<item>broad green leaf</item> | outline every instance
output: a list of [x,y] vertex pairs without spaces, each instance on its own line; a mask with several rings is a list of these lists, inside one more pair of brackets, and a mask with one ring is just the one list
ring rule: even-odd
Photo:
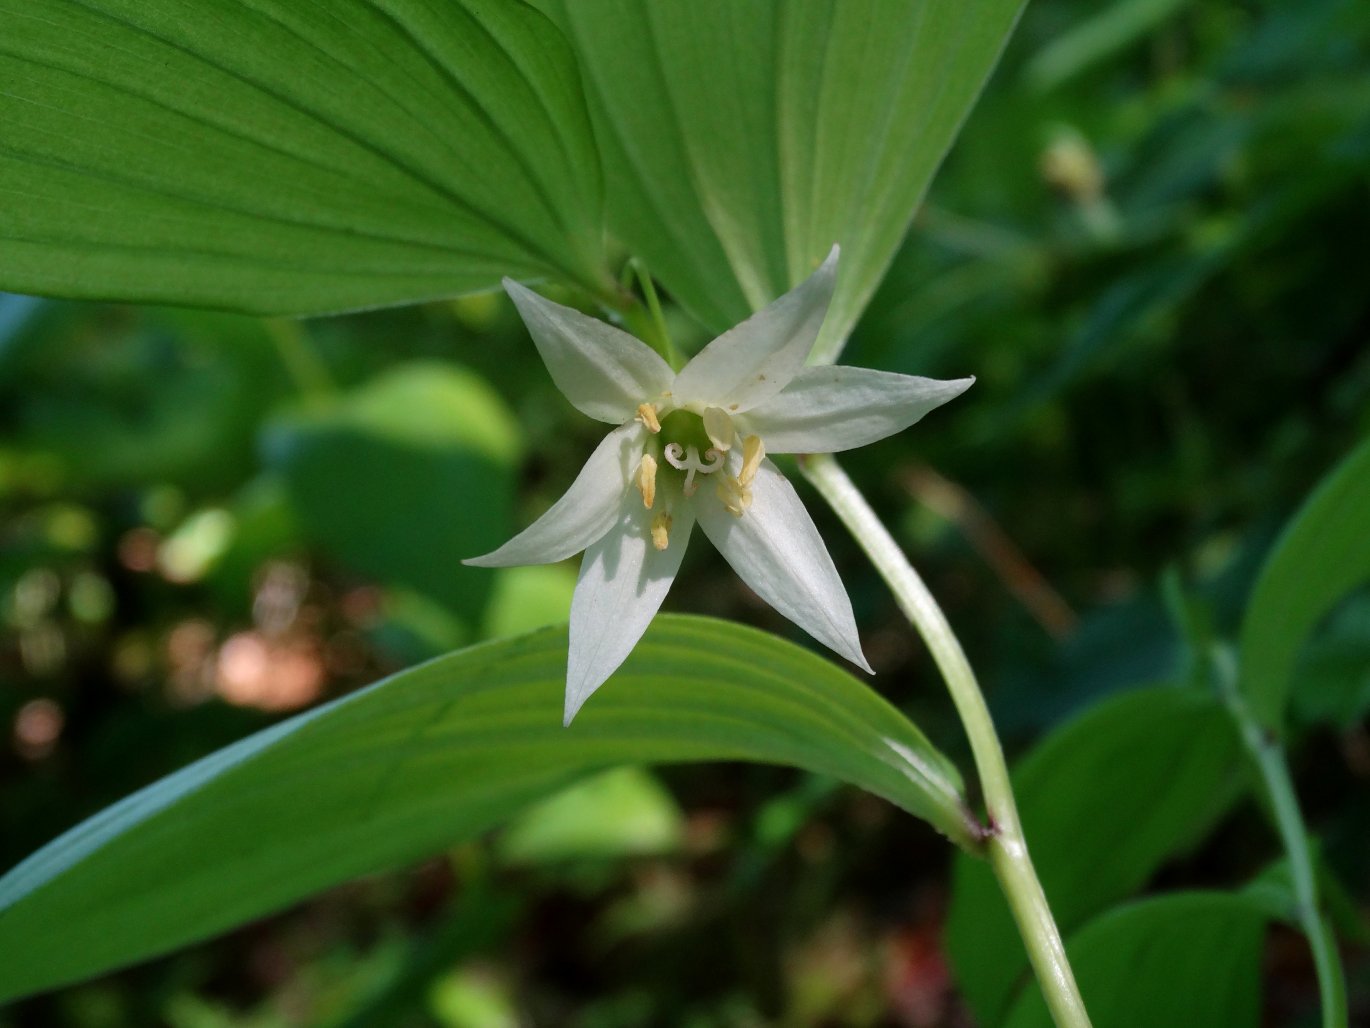
[[522,448],[522,435],[512,413],[481,376],[456,366],[425,361],[396,366],[326,410],[283,420],[266,431],[264,447],[270,464],[283,475],[301,530],[306,539],[353,570],[382,582],[406,586],[442,603],[472,625],[481,614],[493,576],[487,571],[462,567],[461,559],[491,550],[509,534],[516,467]]
[[975,99],[1017,18],[1023,0],[872,0],[862,3],[707,0],[536,0],[563,25],[579,57],[604,162],[610,227],[693,314],[714,330],[727,328],[806,277],[837,242],[844,248],[837,292],[815,354],[817,359],[833,359],[900,243],[933,174]]
[[[1225,709],[1207,694],[1168,686],[1134,691],[1102,702],[1051,735],[1014,770],[1013,781],[1032,858],[1061,930],[1067,933],[1142,886],[1166,860],[1194,844],[1230,805],[1241,781],[1242,751]],[[1004,901],[985,862],[957,857],[946,941],[962,990],[983,1024],[998,1024],[1015,992],[1029,978],[1027,957]]]
[[[1148,899],[1104,914],[1067,941],[1067,951],[1092,1021],[1103,1028],[1154,1028],[1158,1026],[1201,1025],[1205,1028],[1257,1028],[1260,1020],[1261,958],[1265,918],[1258,905],[1237,893],[1189,892]],[[1005,1024],[1007,1028],[1051,1028],[1053,1023],[1038,989],[1027,989]]]
[[574,58],[557,28],[526,5],[495,0],[331,0],[327,3],[223,0],[0,0],[0,125],[0,288],[17,292],[214,306],[259,313],[311,313],[417,300],[491,288],[502,275],[556,275],[601,288],[601,176]]
[[1269,729],[1278,730],[1283,721],[1292,673],[1303,643],[1320,620],[1352,589],[1370,580],[1370,440],[1364,441],[1325,478],[1287,527],[1257,581],[1242,627],[1240,642],[1241,683],[1256,718]]
[[969,823],[956,770],[916,728],[866,686],[810,652],[752,629],[702,618],[661,616],[623,668],[566,730],[560,726],[567,640],[562,628],[467,649],[391,677],[370,688],[260,732],[150,786],[73,829],[0,879],[0,998],[34,992],[145,958],[232,927],[346,879],[420,858],[499,824],[530,803],[592,772],[628,763],[742,760],[793,765],[840,778],[892,801],[962,844],[968,844]]

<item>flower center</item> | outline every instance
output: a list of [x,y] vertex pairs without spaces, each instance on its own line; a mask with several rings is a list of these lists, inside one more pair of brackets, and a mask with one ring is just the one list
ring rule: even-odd
[[701,453],[714,446],[705,429],[704,421],[701,416],[688,410],[676,409],[660,418],[660,431],[658,437],[663,446],[677,444],[686,453],[692,447]]
[[[718,408],[709,408],[701,414],[678,408],[660,418],[654,405],[644,404],[639,408],[637,420],[652,433],[632,477],[633,485],[641,494],[644,508],[654,510],[658,496],[657,477],[662,468],[657,456],[671,468],[685,475],[679,493],[688,499],[698,491],[697,475],[712,475],[719,472],[715,495],[729,513],[739,518],[751,507],[753,500],[752,485],[765,455],[765,448],[759,436],[751,435],[742,440],[742,464],[736,476],[728,474],[725,469],[736,434],[731,418]],[[658,550],[667,549],[672,518],[668,500],[664,508],[655,512],[649,525],[653,544]]]
[[722,469],[726,460],[725,447],[718,447],[711,438],[704,417],[686,410],[674,410],[661,419],[659,436],[662,456],[669,466],[686,474],[681,490],[686,497],[693,496],[699,485],[695,480],[697,474],[710,475]]

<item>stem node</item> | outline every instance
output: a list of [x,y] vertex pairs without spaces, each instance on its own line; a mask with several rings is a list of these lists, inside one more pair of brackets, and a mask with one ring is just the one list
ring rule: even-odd
[[927,645],[945,681],[969,739],[980,778],[988,816],[983,826],[985,849],[1019,929],[1049,1010],[1059,1028],[1089,1028],[1090,1023],[1058,930],[1030,858],[1018,816],[1005,758],[986,704],[963,649],[936,600],[856,486],[830,455],[815,455],[799,462],[804,474],[836,512],[890,588],[901,609]]

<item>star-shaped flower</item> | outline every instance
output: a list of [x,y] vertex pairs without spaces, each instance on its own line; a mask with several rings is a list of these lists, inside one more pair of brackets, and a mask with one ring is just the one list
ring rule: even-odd
[[842,366],[804,367],[833,295],[838,253],[837,248],[808,280],[706,346],[678,374],[648,345],[611,325],[545,299],[508,278],[504,281],[557,387],[582,414],[617,426],[597,447],[568,491],[536,522],[494,552],[465,563],[488,567],[557,562],[585,550],[571,609],[565,718],[567,725],[588,698],[625,660],[660,607],[674,579],[696,522],[737,573],[758,595],[816,639],[868,672],[849,600],[825,545],[798,496],[766,453],[828,453],[854,448],[897,433],[970,386],[972,378],[944,381]]

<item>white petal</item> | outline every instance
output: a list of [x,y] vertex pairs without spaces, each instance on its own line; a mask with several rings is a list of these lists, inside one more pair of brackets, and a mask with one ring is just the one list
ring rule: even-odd
[[850,367],[830,366],[804,368],[782,393],[747,414],[742,432],[761,436],[769,453],[830,453],[862,446],[899,432],[921,419],[925,414],[968,389],[975,379],[939,380]]
[[690,503],[671,503],[673,518],[666,550],[656,550],[650,536],[651,518],[663,508],[660,494],[656,510],[646,511],[635,491],[623,499],[618,521],[606,535],[586,550],[572,602],[564,721],[568,726],[583,704],[625,660],[660,607],[680,566],[695,519]]
[[565,494],[534,523],[493,552],[463,561],[467,565],[493,567],[549,563],[562,560],[584,549],[607,533],[617,520],[633,468],[643,452],[646,429],[636,422],[630,422],[608,434],[597,447]]
[[867,671],[871,670],[862,652],[851,604],[822,539],[792,486],[769,460],[765,460],[752,484],[753,504],[740,518],[728,513],[717,499],[701,489],[696,511],[702,529],[742,579],[765,601],[816,639]]
[[779,393],[801,369],[817,337],[832,297],[837,271],[838,250],[835,246],[820,268],[804,282],[740,324],[721,335],[699,352],[677,376],[673,390],[677,405],[717,406],[732,414],[755,407]]
[[551,301],[505,277],[503,286],[515,303],[557,387],[579,411],[597,420],[620,424],[632,418],[638,406],[670,390],[674,375],[668,364],[645,343],[607,323]]

